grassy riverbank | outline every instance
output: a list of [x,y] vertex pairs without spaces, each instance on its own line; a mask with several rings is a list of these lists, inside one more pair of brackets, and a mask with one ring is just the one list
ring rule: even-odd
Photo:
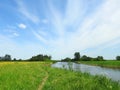
[[112,81],[111,80],[106,78],[102,76],[93,76],[87,73],[76,72],[72,71],[55,68],[50,68],[51,62],[0,62],[0,90],[42,90],[40,89],[45,90],[120,90],[120,86],[119,83]]
[[112,68],[120,68],[120,61],[111,60],[108,60],[104,61],[81,61],[77,62],[80,63],[85,64],[98,66]]

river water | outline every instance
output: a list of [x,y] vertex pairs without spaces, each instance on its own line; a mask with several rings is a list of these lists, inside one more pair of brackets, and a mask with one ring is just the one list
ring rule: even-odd
[[71,62],[58,62],[53,64],[52,63],[52,67],[63,68],[67,69],[71,69],[75,71],[78,71],[90,73],[92,75],[103,75],[107,77],[113,79],[111,80],[120,81],[120,69],[115,69],[105,68],[98,66],[94,66],[82,64],[79,64]]

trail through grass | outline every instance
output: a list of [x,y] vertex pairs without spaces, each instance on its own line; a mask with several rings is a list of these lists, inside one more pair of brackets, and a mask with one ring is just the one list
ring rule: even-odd
[[42,83],[42,79],[45,77],[46,73],[46,71],[44,69],[45,65],[47,68],[47,63],[43,63],[31,62],[33,63],[29,62],[31,63],[27,62],[17,62],[13,64],[4,65],[3,64],[1,68],[0,66],[0,90],[37,90],[40,83]]
[[38,90],[42,90],[42,88],[43,88],[45,84],[47,79],[48,79],[48,73],[45,77],[45,79],[44,77],[41,85],[40,83]]

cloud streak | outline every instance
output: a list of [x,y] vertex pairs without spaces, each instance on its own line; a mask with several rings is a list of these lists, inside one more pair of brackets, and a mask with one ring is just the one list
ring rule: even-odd
[[32,31],[36,38],[42,42],[45,43],[47,43],[47,41],[43,36],[42,38],[41,33],[33,31]]
[[16,2],[18,5],[18,9],[21,14],[22,14],[28,19],[34,23],[36,23],[36,24],[40,22],[40,20],[38,16],[30,12],[23,1],[18,1],[16,0]]
[[[18,6],[13,10],[15,15],[14,15],[10,12],[6,11],[9,10],[8,7],[2,11],[6,16],[3,18],[8,17],[8,12],[12,16],[10,20],[6,19],[6,23],[7,29],[6,27],[1,27],[1,33],[0,40],[1,44],[4,41],[8,41],[8,43],[5,42],[4,42],[4,46],[0,46],[0,48],[3,47],[11,48],[11,47],[21,52],[21,53],[25,51],[16,49],[21,47],[20,46],[18,40],[22,41],[20,42],[25,42],[25,44],[22,43],[21,46],[23,46],[27,47],[31,45],[30,47],[25,50],[27,50],[31,48],[36,50],[39,48],[39,44],[41,50],[45,49],[45,52],[50,53],[52,53],[54,59],[59,59],[63,58],[67,56],[73,56],[73,52],[79,51],[82,53],[86,52],[84,53],[95,56],[97,51],[101,52],[104,51],[107,53],[108,49],[110,49],[115,46],[120,44],[120,23],[119,25],[120,20],[119,15],[120,17],[120,0],[67,0],[63,0],[58,2],[53,0],[47,0],[43,1],[43,0],[38,1],[30,0],[30,3],[25,0],[13,0],[16,2],[13,2],[10,6],[14,7],[14,5]],[[111,54],[108,55],[104,53],[102,54],[107,57],[111,56],[109,55]],[[11,46],[9,47],[6,46],[9,42]],[[4,22],[0,24],[1,26],[3,25],[4,26]],[[6,6],[8,6],[4,2],[3,2]],[[26,45],[26,42],[30,42],[29,44],[27,43]],[[19,30],[21,29],[26,29],[24,30]],[[19,17],[14,17],[14,16],[18,16]],[[6,38],[9,37],[10,39]],[[17,38],[12,38],[15,37]],[[16,48],[13,47],[15,46]]]
[[27,43],[22,43],[22,48],[20,43],[19,45],[16,41],[15,41],[12,39],[0,34],[0,44],[1,42],[0,47],[0,52],[1,50],[0,55],[3,56],[6,54],[8,54],[12,55],[12,58],[23,59],[28,59],[32,56],[40,53],[46,54],[44,53],[48,51],[47,50],[39,44],[26,42]]
[[[68,0],[68,5],[66,10],[66,14],[64,20],[62,17],[61,19],[62,13],[59,12],[59,10],[55,10],[54,7],[51,7],[51,8],[53,15],[53,21],[52,21],[55,28],[55,30],[57,30],[58,35],[60,35],[58,39],[57,39],[54,44],[52,41],[52,45],[57,48],[55,49],[58,50],[54,52],[58,52],[56,56],[57,56],[60,54],[59,52],[65,53],[66,55],[71,52],[71,53],[74,51],[78,51],[86,50],[84,49],[95,47],[104,44],[106,44],[106,42],[109,42],[109,44],[113,43],[110,41],[115,40],[120,37],[120,26],[119,24],[120,20],[119,15],[120,17],[120,5],[119,7],[120,2],[119,0],[115,0],[115,1],[112,0],[106,1],[105,0],[103,4],[102,2],[98,9],[96,9],[96,10],[92,15],[84,17],[83,22],[81,22],[79,21],[81,16],[83,16],[86,11],[85,10],[84,8],[82,11],[82,7],[80,4],[81,2],[77,0],[74,1],[70,0],[69,2]],[[66,32],[67,28],[70,28],[73,27],[72,29],[74,30],[71,34],[69,30],[67,31]],[[76,25],[76,22],[79,22],[79,24],[77,23]],[[64,24],[62,23],[63,21],[64,23]],[[72,12],[75,11],[74,13]],[[73,26],[68,26],[71,25]],[[62,49],[65,48],[64,50]],[[61,34],[62,32],[62,36]],[[73,7],[75,8],[72,8]]]

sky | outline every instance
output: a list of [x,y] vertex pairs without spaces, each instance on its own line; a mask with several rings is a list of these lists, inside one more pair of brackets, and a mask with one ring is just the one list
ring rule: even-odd
[[81,55],[85,55],[93,57],[102,56],[106,59],[115,59],[116,55],[120,55],[120,0],[1,0],[0,3],[0,56],[4,56],[5,54],[9,54],[14,58],[28,59],[35,55],[40,54],[44,54],[51,55],[53,59],[57,60],[62,58],[69,57],[73,58],[75,52],[80,52]]

